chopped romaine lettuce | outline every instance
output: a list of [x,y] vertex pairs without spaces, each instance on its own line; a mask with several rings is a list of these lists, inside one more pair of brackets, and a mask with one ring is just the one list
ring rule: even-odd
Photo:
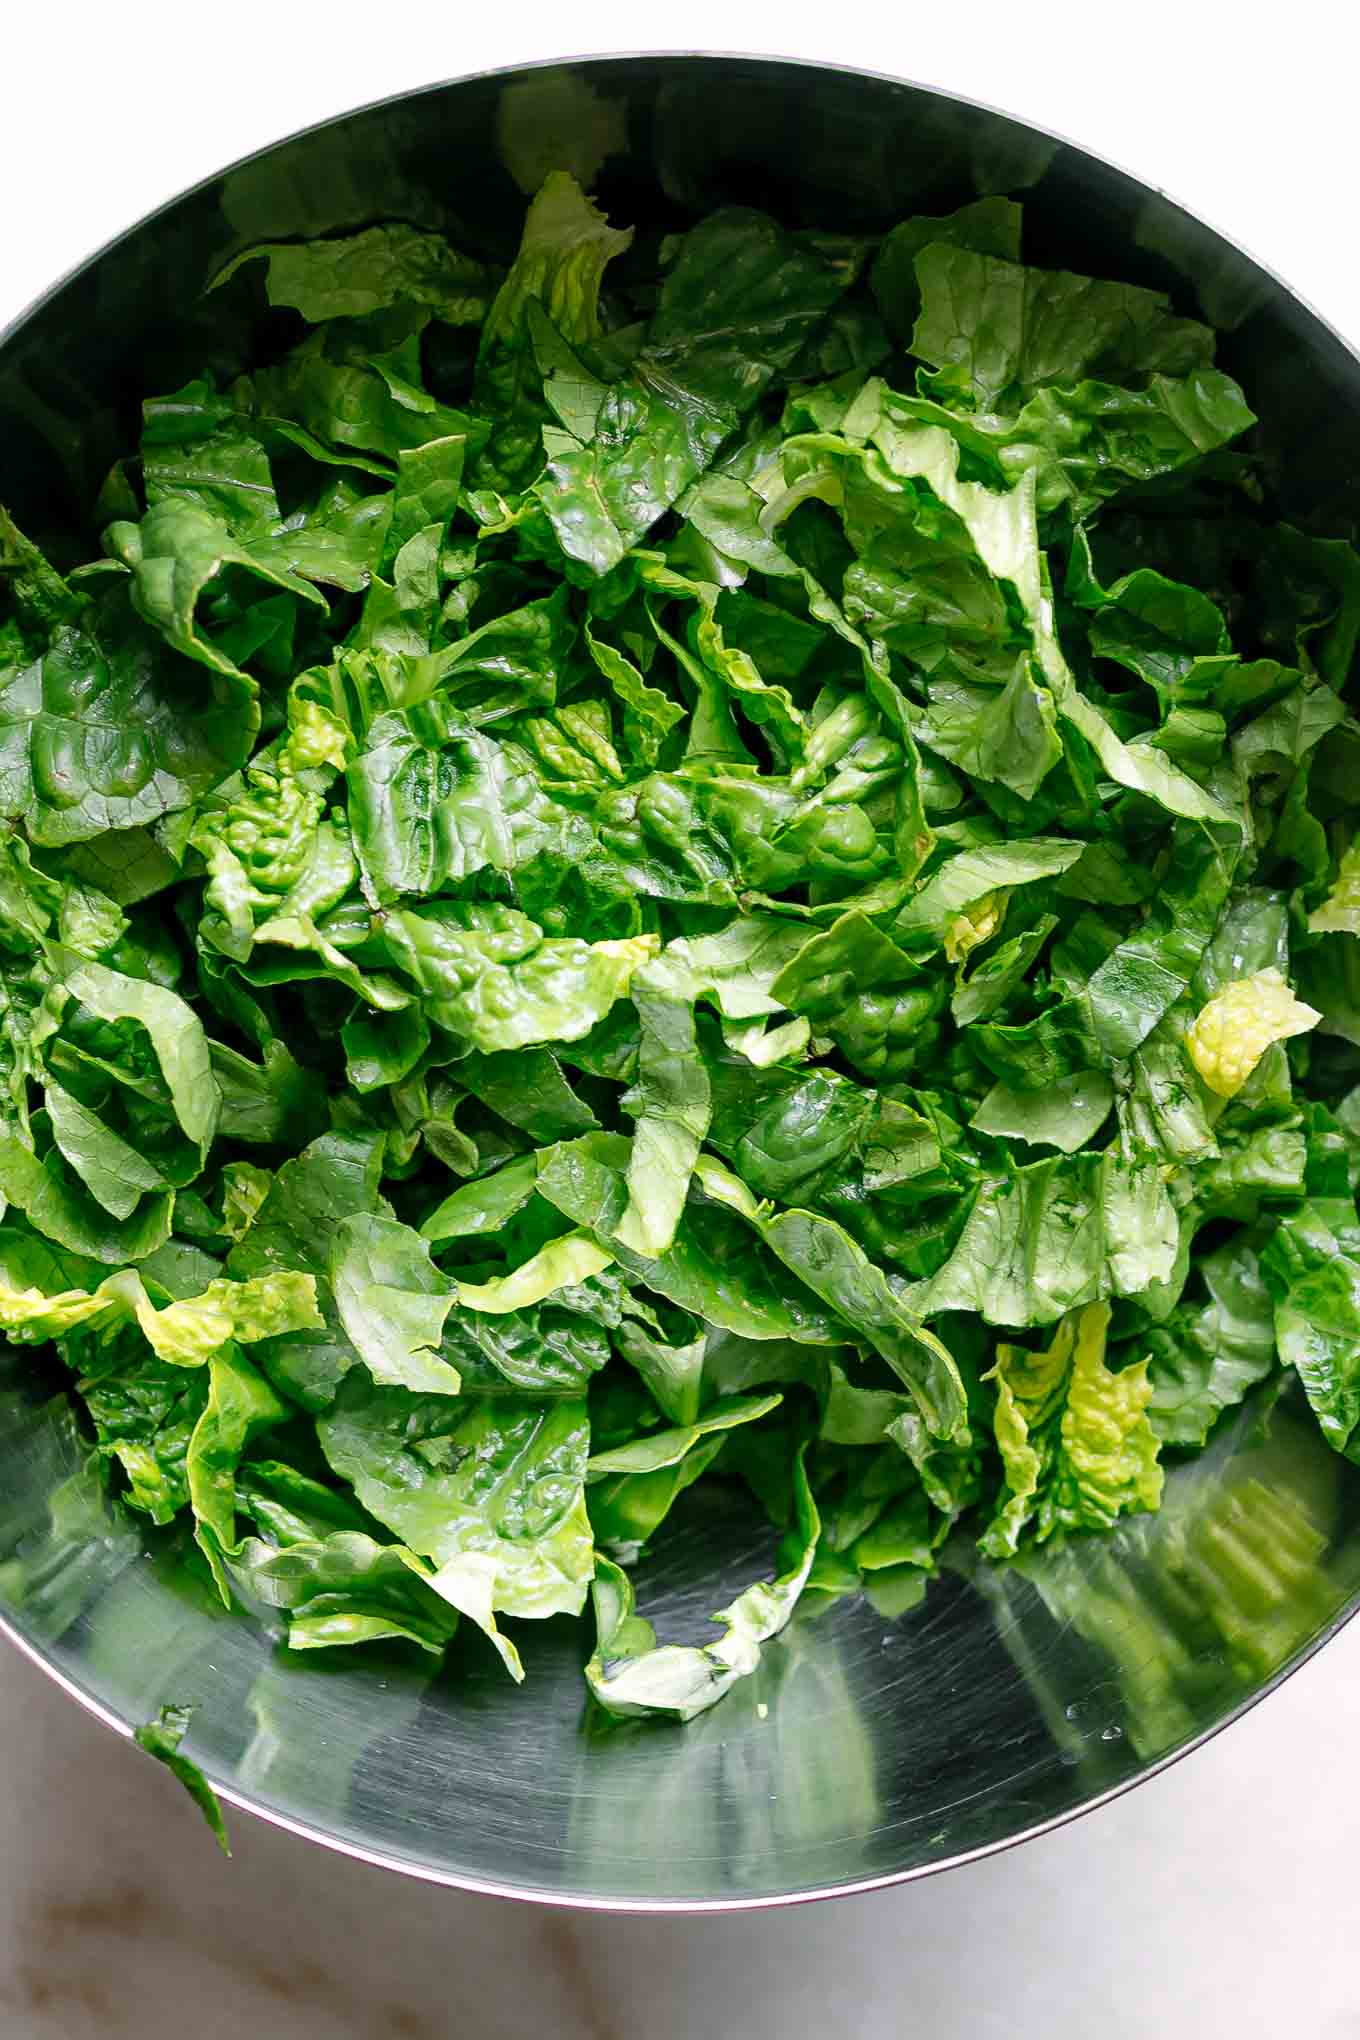
[[[1200,1448],[1223,1413],[1271,1378],[1295,1380],[1336,1450],[1360,1455],[1358,737],[1347,707],[1360,559],[1277,520],[1265,477],[1223,452],[1253,421],[1205,326],[1152,290],[1025,265],[1021,206],[996,196],[847,245],[738,206],[638,242],[558,168],[530,203],[518,253],[498,266],[403,222],[241,253],[212,285],[287,308],[283,352],[146,397],[140,438],[101,499],[104,556],[63,576],[0,511],[0,1335],[62,1355],[119,1505],[192,1532],[219,1588],[304,1651],[395,1639],[438,1657],[463,1617],[521,1679],[533,1620],[595,1612],[587,1687],[606,1712],[691,1718],[750,1671],[801,1605],[874,1582],[879,1606],[911,1606],[960,1530],[993,1562],[1159,1506],[1162,1449]],[[786,1537],[780,1558],[723,1609],[716,1641],[658,1645],[627,1571],[697,1481],[742,1483]],[[198,1789],[173,1709],[142,1740]]]

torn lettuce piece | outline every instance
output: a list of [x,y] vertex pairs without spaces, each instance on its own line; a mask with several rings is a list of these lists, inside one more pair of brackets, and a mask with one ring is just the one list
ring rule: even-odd
[[[535,488],[566,556],[598,576],[610,572],[712,463],[722,446],[772,381],[792,366],[804,343],[841,295],[842,283],[833,268],[760,213],[732,206],[711,216],[687,233],[662,283],[656,308],[629,372],[615,383],[585,385],[574,363],[547,385],[571,427],[546,434],[547,472]],[[571,388],[571,409],[563,403],[562,381]]]
[[1323,1017],[1317,1010],[1296,999],[1283,974],[1273,966],[1228,983],[1203,1006],[1186,1032],[1186,1047],[1203,1081],[1218,1097],[1231,1098],[1239,1093],[1271,1044],[1311,1031]]
[[712,1098],[708,1068],[697,1038],[695,1008],[700,1000],[712,1002],[727,1021],[744,1022],[779,1010],[774,988],[786,961],[803,947],[798,930],[771,918],[748,915],[715,934],[676,942],[635,974],[630,990],[641,1030],[634,1096],[639,1109],[629,1166],[629,1204],[615,1235],[625,1247],[654,1258],[673,1242],[698,1155],[709,1130]]
[[1051,1347],[1040,1353],[1001,1344],[991,1376],[997,1386],[996,1432],[1006,1474],[1001,1504],[978,1542],[989,1557],[1013,1556],[1026,1532],[1039,1544],[1061,1532],[1109,1528],[1122,1513],[1158,1507],[1162,1486],[1158,1441],[1146,1414],[1153,1394],[1146,1361],[1112,1373],[1104,1357],[1110,1306],[1095,1303],[1061,1321]]
[[165,1704],[154,1719],[139,1726],[133,1735],[138,1747],[168,1768],[197,1805],[224,1855],[231,1857],[230,1843],[217,1796],[197,1765],[181,1752],[181,1745],[190,1725],[193,1710],[189,1706]]
[[629,1203],[615,1235],[625,1247],[653,1258],[671,1246],[685,1204],[694,1165],[708,1131],[712,1098],[708,1072],[697,1042],[694,1005],[701,987],[686,966],[663,956],[635,973],[632,996],[639,1015],[640,1041],[636,1091],[640,1107],[629,1164]]
[[309,324],[340,317],[357,318],[404,303],[427,308],[448,324],[480,323],[489,305],[484,266],[458,254],[442,236],[402,223],[389,223],[342,236],[299,243],[260,243],[232,258],[210,282],[210,291],[226,283],[243,265],[261,260],[267,264],[266,290],[271,304],[295,308]]
[[487,1053],[581,1038],[626,994],[633,974],[660,946],[651,934],[588,943],[578,938],[545,938],[541,929],[514,909],[468,904],[439,913],[400,911],[387,915],[383,936],[396,964],[414,983],[431,1019],[470,1046]]
[[[1010,889],[1051,878],[1070,868],[1083,855],[1080,843],[1034,838],[1022,843],[995,845],[954,855],[917,888],[895,923],[899,933],[932,935],[944,942],[948,954],[951,932],[956,929],[958,917],[984,899],[997,898],[1003,904]],[[984,934],[990,936],[1000,924],[1000,910]]]
[[432,1568],[402,1545],[377,1542],[368,1529],[350,1526],[366,1521],[355,1507],[337,1509],[335,1492],[309,1481],[299,1502],[297,1492],[302,1480],[288,1469],[276,1469],[268,1487],[275,1490],[279,1471],[288,1476],[287,1490],[294,1507],[280,1507],[272,1493],[259,1491],[263,1468],[256,1464],[252,1479],[238,1481],[262,1534],[245,1536],[223,1562],[238,1596],[250,1607],[286,1615],[288,1648],[298,1651],[351,1647],[363,1643],[400,1640],[438,1658],[457,1629],[458,1610],[432,1590]]
[[641,1434],[634,1442],[593,1455],[588,1463],[588,1479],[595,1482],[613,1474],[650,1474],[681,1462],[701,1439],[727,1430],[740,1423],[755,1421],[777,1407],[783,1398],[776,1394],[763,1397],[734,1397],[718,1400],[690,1425]]
[[988,1323],[1005,1326],[1043,1325],[1108,1295],[1136,1296],[1151,1284],[1167,1280],[1175,1266],[1180,1240],[1178,1217],[1159,1166],[1153,1161],[1126,1161],[1112,1150],[1052,1157],[983,1181],[949,1256],[935,1274],[907,1290],[910,1307],[926,1319],[943,1310],[973,1310]]
[[680,1494],[697,1480],[722,1451],[728,1432],[759,1420],[780,1406],[783,1396],[775,1393],[762,1396],[736,1395],[718,1398],[691,1424],[640,1433],[635,1439],[592,1455],[587,1471],[587,1504],[596,1541],[615,1549],[636,1547],[653,1535]]
[[1020,1140],[1031,1146],[1052,1146],[1069,1155],[1086,1146],[1105,1123],[1115,1103],[1114,1083],[1101,1071],[1083,1071],[1059,1080],[1048,1089],[1032,1093],[1009,1090],[1005,1085],[993,1086],[974,1113],[971,1125],[996,1137]]
[[589,1234],[583,1231],[560,1236],[510,1273],[479,1284],[459,1279],[457,1286],[457,1302],[460,1309],[498,1316],[523,1310],[552,1297],[559,1290],[581,1286],[614,1265],[614,1254],[594,1241]]
[[236,1474],[244,1451],[258,1434],[284,1421],[289,1411],[261,1374],[228,1346],[211,1358],[206,1404],[189,1441],[186,1456],[186,1479],[196,1527],[196,1538],[209,1563],[225,1605],[231,1606],[231,1591],[225,1560],[236,1548]]
[[1360,1446],[1360,1261],[1356,1251],[1353,1201],[1348,1197],[1340,1202],[1341,1224],[1351,1232],[1340,1240],[1326,1221],[1332,1215],[1324,1207],[1308,1206],[1283,1219],[1261,1253],[1261,1269],[1274,1303],[1274,1333],[1281,1361],[1295,1369],[1325,1437],[1335,1450],[1355,1459]]
[[456,1292],[434,1266],[427,1243],[408,1227],[377,1215],[357,1214],[344,1218],[336,1228],[330,1252],[330,1278],[342,1326],[376,1381],[417,1391],[457,1395],[462,1385],[457,1370],[437,1356],[444,1324]]
[[440,1569],[471,1554],[482,1554],[495,1566],[490,1600],[496,1612],[539,1620],[555,1613],[580,1613],[593,1571],[593,1542],[583,1495],[590,1433],[584,1401],[565,1399],[543,1404],[515,1396],[464,1400],[442,1395],[411,1398],[409,1391],[362,1383],[351,1374],[332,1409],[317,1420],[321,1444],[334,1471],[351,1485],[366,1509],[412,1549]]
[[1024,267],[973,247],[939,243],[922,249],[915,264],[923,305],[912,336],[912,352],[932,366],[934,392],[965,397],[981,412],[1016,407],[1041,387],[1075,381],[1092,372],[1112,376],[1156,371],[1182,373],[1212,360],[1213,334],[1207,326],[1172,315],[1167,297],[1126,284],[1101,282],[1067,272]]
[[1332,887],[1324,901],[1308,915],[1308,926],[1310,933],[1360,933],[1360,844],[1353,843],[1340,860]]
[[721,1641],[704,1647],[658,1645],[651,1625],[635,1613],[634,1594],[626,1573],[606,1558],[599,1558],[592,1592],[597,1632],[596,1647],[585,1672],[593,1697],[610,1714],[622,1717],[658,1714],[686,1722],[707,1709],[758,1666],[762,1646],[787,1627],[808,1580],[818,1549],[821,1525],[800,1450],[793,1465],[796,1523],[780,1550],[786,1569],[772,1582],[757,1582],[712,1619],[725,1627]]
[[1202,1446],[1222,1411],[1240,1403],[1251,1388],[1268,1378],[1277,1366],[1276,1336],[1272,1302],[1258,1254],[1243,1234],[1199,1260],[1197,1271],[1208,1301],[1179,1308],[1169,1319],[1129,1345],[1132,1354],[1147,1350],[1152,1394],[1148,1407],[1149,1422],[1161,1442],[1184,1447]]
[[[159,1297],[168,1295],[163,1282],[146,1267],[146,1280],[130,1267],[104,1278],[94,1289],[70,1288],[47,1292],[31,1279],[37,1275],[51,1282],[80,1265],[44,1250],[40,1241],[10,1237],[0,1255],[0,1328],[16,1343],[40,1343],[86,1326],[106,1337],[124,1324],[135,1324],[158,1362],[178,1368],[199,1368],[232,1342],[247,1344],[321,1327],[315,1280],[309,1273],[288,1271],[244,1280],[212,1279],[202,1291],[156,1303],[148,1292],[147,1280]],[[208,1271],[220,1264],[203,1256]]]
[[130,1307],[143,1334],[160,1360],[187,1367],[202,1365],[233,1341],[245,1344],[320,1328],[324,1321],[318,1308],[315,1278],[306,1272],[283,1271],[242,1280],[221,1279],[210,1282],[202,1293],[154,1307],[142,1283],[129,1273],[112,1278],[104,1287]]

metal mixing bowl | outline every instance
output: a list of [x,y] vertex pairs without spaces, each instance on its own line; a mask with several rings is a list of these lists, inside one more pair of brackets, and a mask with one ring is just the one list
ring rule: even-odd
[[[1036,1834],[1153,1773],[1266,1694],[1353,1613],[1360,1581],[1360,1470],[1335,1457],[1305,1414],[1249,1406],[1203,1458],[1172,1473],[1162,1514],[1008,1572],[952,1561],[916,1609],[888,1621],[863,1598],[804,1613],[721,1707],[686,1728],[648,1724],[589,1734],[583,1721],[585,1625],[559,1620],[520,1631],[529,1678],[516,1690],[475,1637],[435,1679],[408,1658],[347,1652],[301,1660],[205,1597],[168,1542],[111,1508],[90,1473],[73,1415],[43,1357],[18,1352],[0,1365],[0,1616],[15,1644],[122,1734],[168,1701],[197,1703],[187,1748],[228,1800],[343,1851],[439,1881],[512,1896],[641,1909],[739,1908],[901,1880]],[[1078,150],[988,111],[879,77],[761,60],[645,56],[472,78],[349,115],[250,159],[175,201],[90,261],[0,338],[0,493],[35,534],[81,526],[112,456],[134,442],[140,394],[176,386],[206,360],[228,373],[254,342],[250,313],[195,293],[242,246],[402,217],[444,229],[474,253],[509,255],[529,190],[553,163],[574,168],[618,221],[686,220],[730,199],[765,206],[789,223],[872,228],[997,190],[1025,197],[1027,259],[1163,287],[1225,329],[1222,355],[1267,422],[1267,455],[1289,514],[1328,534],[1354,534],[1360,505],[1360,361],[1277,280],[1151,189]],[[734,1502],[700,1490],[643,1572],[643,1602],[668,1637],[689,1636],[769,1559],[769,1537]]]

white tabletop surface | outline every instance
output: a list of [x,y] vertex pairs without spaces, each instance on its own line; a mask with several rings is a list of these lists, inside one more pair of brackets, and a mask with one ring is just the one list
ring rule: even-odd
[[[896,1892],[779,1913],[709,1921],[604,1919],[462,1897],[384,1875],[237,1816],[234,1862],[224,1863],[174,1783],[0,1647],[0,2035],[5,2040],[237,2040],[543,2040],[763,2040],[829,2032],[839,2040],[1093,2040],[1360,2040],[1360,1969],[1354,1958],[1360,1849],[1360,1622],[1249,1717],[1190,1760],[1092,1817],[1000,1858]],[[1357,186],[1355,67],[1343,10],[1312,0],[1261,15],[1159,0],[1117,11],[1098,0],[883,9],[881,0],[685,2],[670,33],[643,37],[658,15],[610,0],[581,0],[570,10],[503,0],[490,7],[409,0],[399,9],[236,0],[231,9],[40,7],[22,0],[5,17],[0,124],[0,326],[65,269],[151,206],[240,153],[357,102],[480,67],[609,48],[739,48],[858,64],[946,86],[1065,133],[1161,185],[1282,273],[1344,331],[1360,336],[1360,269],[1349,201]]]

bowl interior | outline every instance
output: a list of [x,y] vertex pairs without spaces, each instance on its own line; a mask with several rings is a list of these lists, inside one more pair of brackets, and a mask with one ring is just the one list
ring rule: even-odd
[[[1135,1781],[1256,1699],[1344,1619],[1360,1586],[1360,1475],[1288,1410],[1247,1409],[1203,1458],[1172,1473],[1163,1512],[1063,1554],[997,1572],[959,1556],[910,1611],[886,1614],[863,1598],[805,1612],[720,1708],[686,1728],[651,1725],[587,1734],[583,1714],[584,1627],[552,1621],[523,1638],[527,1683],[513,1690],[480,1638],[456,1647],[438,1676],[395,1653],[294,1658],[261,1629],[207,1601],[167,1546],[110,1511],[88,1469],[69,1407],[30,1355],[0,1364],[0,1616],[19,1643],[125,1731],[169,1700],[197,1705],[187,1749],[231,1799],[391,1865],[458,1884],[581,1903],[667,1907],[753,1904],[913,1874],[1017,1839]],[[554,164],[573,168],[618,222],[675,226],[725,201],[761,205],[791,224],[870,229],[1001,190],[1025,198],[1027,259],[1155,285],[1224,329],[1223,357],[1268,421],[1277,483],[1287,513],[1335,536],[1360,523],[1360,364],[1328,329],[1245,256],[1154,192],[1080,152],[994,114],[881,78],[758,60],[642,57],[469,79],[360,112],[288,141],[173,202],[62,284],[0,342],[0,494],[36,537],[80,530],[111,458],[135,439],[138,399],[212,363],[224,374],[276,341],[278,318],[245,289],[199,306],[194,294],[241,247],[399,217],[441,228],[475,254],[511,252],[529,191]],[[699,1490],[641,1575],[643,1601],[664,1635],[688,1639],[767,1562],[769,1537],[728,1498]]]

